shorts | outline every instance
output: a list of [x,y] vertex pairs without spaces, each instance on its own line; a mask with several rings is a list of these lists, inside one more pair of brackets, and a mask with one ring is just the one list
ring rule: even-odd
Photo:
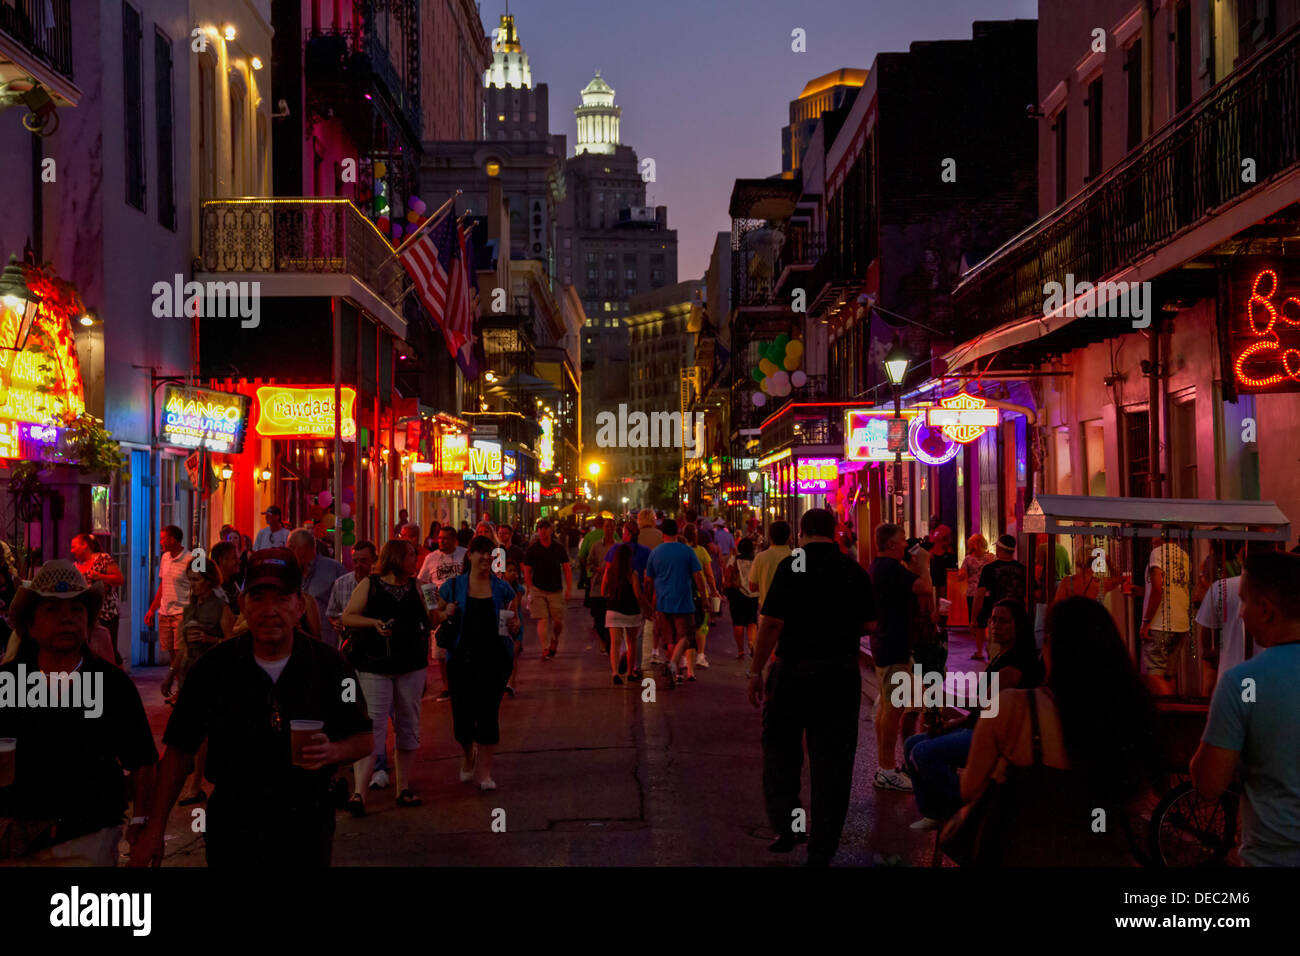
[[420,744],[420,710],[426,672],[423,668],[403,674],[390,675],[359,671],[358,678],[373,725],[375,755],[385,753],[388,728],[388,718],[391,713],[397,750],[417,750]]
[[730,615],[733,626],[740,627],[756,624],[759,611],[759,606],[757,596],[746,596],[738,587],[727,590],[727,596],[730,607]]
[[554,621],[563,621],[566,609],[566,604],[563,593],[559,591],[554,592],[534,590],[529,601],[529,610],[532,617],[538,620],[548,616]]
[[895,685],[892,677],[896,674],[901,673],[909,675],[913,674],[913,663],[911,659],[907,661],[887,666],[876,666],[875,671],[878,679],[879,687],[876,711],[878,715],[882,715],[890,710],[902,712],[910,708],[897,707],[893,704],[891,691]]
[[670,645],[674,644],[678,641],[685,640],[687,650],[696,648],[695,638],[696,618],[694,612],[679,613],[656,612],[657,621]]
[[1172,678],[1177,666],[1170,660],[1188,636],[1188,632],[1171,632],[1152,629],[1150,633],[1150,639],[1143,641],[1143,658],[1147,673]]
[[605,618],[605,627],[610,628],[641,629],[643,624],[642,614],[625,614],[612,610],[607,610]]
[[158,619],[159,642],[162,649],[170,653],[175,652],[177,645],[177,639],[183,614],[165,615],[159,614]]

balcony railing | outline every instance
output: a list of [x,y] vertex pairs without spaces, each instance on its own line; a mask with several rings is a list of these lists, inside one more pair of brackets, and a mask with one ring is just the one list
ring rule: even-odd
[[202,214],[201,258],[203,271],[214,273],[340,273],[356,277],[397,310],[407,284],[406,274],[388,242],[348,199],[296,199],[217,200],[204,202]]
[[72,46],[70,0],[0,0],[0,33],[6,34],[38,59],[68,79],[73,79]]
[[[1076,282],[1096,282],[1141,259],[1229,203],[1258,188],[1300,163],[1300,27],[1298,23],[1074,198],[1009,241],[964,277],[953,293],[957,307],[976,323],[969,331],[978,331],[1043,310],[1043,284],[1073,274]],[[1254,181],[1243,181],[1243,161],[1254,159]]]

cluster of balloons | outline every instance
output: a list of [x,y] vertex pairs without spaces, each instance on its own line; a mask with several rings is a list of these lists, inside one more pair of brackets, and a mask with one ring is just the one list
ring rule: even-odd
[[759,348],[759,365],[752,370],[751,376],[761,390],[750,395],[754,405],[760,407],[766,404],[767,396],[782,397],[790,394],[792,388],[802,387],[808,378],[801,369],[804,347],[802,341],[783,333],[772,342]]
[[328,490],[321,491],[315,496],[314,505],[311,511],[315,523],[314,530],[316,537],[324,537],[327,532],[334,529],[336,520],[335,511],[341,520],[342,540],[343,547],[355,545],[355,522],[352,516],[352,505],[355,500],[354,488],[345,488],[343,494],[343,500],[337,504],[337,509],[330,507],[336,503],[332,493]]
[[361,188],[360,198],[362,202],[373,202],[373,212],[377,228],[395,242],[415,232],[428,217],[427,204],[417,196],[411,195],[407,201],[407,212],[394,217],[390,208],[386,178],[388,170],[386,165],[383,161],[374,163],[373,170],[375,189],[373,195],[366,186]]

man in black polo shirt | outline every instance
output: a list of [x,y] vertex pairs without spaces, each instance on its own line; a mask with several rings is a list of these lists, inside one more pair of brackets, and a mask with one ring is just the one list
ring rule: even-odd
[[[353,670],[338,652],[294,628],[304,611],[300,569],[291,551],[279,548],[253,553],[239,604],[250,631],[217,645],[196,662],[185,681],[163,738],[167,748],[160,766],[154,812],[132,851],[132,865],[160,864],[167,818],[193,765],[193,756],[206,739],[208,746],[206,776],[214,786],[206,818],[206,855],[210,866],[329,866],[332,850],[334,811],[330,796],[333,768],[366,757],[372,750],[371,721]],[[292,720],[323,720],[324,726],[302,750],[305,766],[292,764],[290,725]]]
[[875,616],[870,579],[859,564],[843,554],[835,542],[836,518],[830,510],[814,509],[804,513],[800,523],[802,554],[787,557],[778,565],[762,609],[754,660],[759,668],[776,647],[765,690],[761,675],[749,672],[749,700],[756,707],[767,697],[762,716],[763,786],[769,821],[779,836],[768,849],[785,853],[804,840],[804,828],[793,824],[803,816],[799,792],[805,733],[812,781],[808,865],[828,866],[838,847],[849,803],[858,736],[861,682],[858,660],[860,637]]
[[874,716],[877,745],[878,768],[872,784],[877,788],[904,791],[912,790],[911,780],[897,767],[896,748],[904,710],[894,705],[895,675],[912,673],[911,624],[920,612],[915,588],[923,583],[902,564],[906,553],[906,536],[902,526],[884,522],[875,529],[877,556],[869,568],[879,620],[878,626],[871,636],[871,649],[879,687]]

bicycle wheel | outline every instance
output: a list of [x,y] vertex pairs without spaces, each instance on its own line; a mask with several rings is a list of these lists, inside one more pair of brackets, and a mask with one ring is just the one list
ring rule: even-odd
[[1208,801],[1199,796],[1189,781],[1170,790],[1152,813],[1150,831],[1150,855],[1153,865],[1163,867],[1189,867],[1218,865],[1223,861],[1235,842],[1237,808],[1235,794],[1225,793],[1216,801]]

